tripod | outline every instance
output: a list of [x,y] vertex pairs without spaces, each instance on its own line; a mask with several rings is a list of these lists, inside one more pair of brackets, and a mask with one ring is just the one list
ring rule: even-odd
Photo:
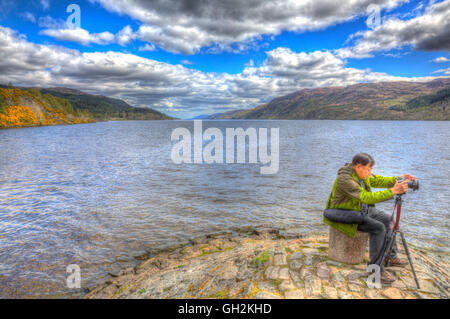
[[420,287],[415,271],[409,251],[403,232],[399,228],[400,219],[401,215],[402,201],[403,203],[402,195],[396,195],[395,199],[394,210],[391,217],[392,221],[395,213],[395,221],[392,230],[388,235],[388,248],[381,261],[380,266],[386,261],[385,266],[389,265],[388,264],[388,259],[386,260],[387,257],[390,256],[394,244],[396,239],[397,233],[399,233],[401,237],[403,246],[411,267],[416,284],[418,289],[420,289]]

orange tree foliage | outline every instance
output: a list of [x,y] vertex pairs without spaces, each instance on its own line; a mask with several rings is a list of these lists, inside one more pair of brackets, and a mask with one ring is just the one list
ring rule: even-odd
[[29,126],[38,125],[39,123],[33,111],[27,106],[18,105],[16,106],[10,106],[5,109],[0,115],[0,127],[12,127]]
[[[36,90],[38,92],[31,91],[31,92],[18,89],[6,89],[0,88],[0,128],[18,127],[27,126],[65,124],[72,124],[96,122],[83,114],[76,115],[69,102],[63,99],[54,98],[49,94],[46,99],[40,99],[40,92]],[[37,114],[29,107],[20,104],[28,102],[34,103],[36,106],[35,110]],[[50,105],[51,101],[55,102],[56,106]],[[66,117],[70,114],[70,120]]]

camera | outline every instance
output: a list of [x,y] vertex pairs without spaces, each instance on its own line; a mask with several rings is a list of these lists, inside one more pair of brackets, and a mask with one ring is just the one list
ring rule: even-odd
[[[410,188],[414,191],[418,190],[419,188],[419,181],[418,179],[414,179],[416,180],[408,181],[408,188]],[[397,180],[400,183],[405,181],[405,179],[401,177],[398,177]]]

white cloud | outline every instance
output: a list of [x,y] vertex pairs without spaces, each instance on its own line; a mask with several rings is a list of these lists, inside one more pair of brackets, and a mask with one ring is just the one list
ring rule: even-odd
[[60,18],[56,19],[48,15],[47,16],[41,17],[38,20],[38,26],[42,28],[53,29],[62,29],[67,28],[66,21]]
[[249,108],[269,101],[273,98],[305,88],[348,85],[363,82],[392,81],[397,80],[420,81],[432,78],[416,78],[396,77],[386,74],[346,67],[345,61],[326,51],[305,52],[296,53],[287,48],[279,48],[267,52],[267,59],[258,67],[249,64],[240,74],[209,73],[187,68],[180,64],[174,65],[120,52],[82,52],[53,45],[44,45],[31,43],[23,36],[8,28],[0,26],[0,56],[5,57],[0,60],[0,83],[12,82],[18,85],[43,87],[64,86],[92,93],[121,98],[135,106],[152,107],[170,115],[187,118],[200,114],[221,112],[227,110]]
[[446,68],[448,69],[442,69],[432,72],[435,73],[444,73],[446,75],[450,75],[450,68]]
[[84,45],[96,44],[105,45],[113,43],[117,43],[123,46],[127,45],[137,37],[129,25],[126,26],[115,35],[107,31],[99,33],[92,33],[82,28],[68,28],[65,23],[61,26],[61,22],[50,17],[40,20],[40,25],[56,26],[56,28],[50,28],[42,30],[38,33],[52,37],[60,41],[66,41],[75,42]]
[[92,43],[101,45],[105,45],[114,42],[115,37],[112,33],[108,32],[94,33],[90,33],[86,30],[81,28],[77,28],[73,29],[65,28],[67,29],[47,29],[40,31],[40,33],[54,38],[60,41],[66,41],[75,42],[79,43],[83,45],[88,45]]
[[136,38],[136,34],[133,32],[132,28],[128,25],[125,27],[116,34],[115,39],[116,37],[116,42],[121,45],[124,46],[131,42],[132,41]]
[[343,0],[339,1],[331,0],[281,0],[267,1],[251,0],[247,1],[235,0],[226,1],[218,0],[203,1],[181,0],[157,0],[153,1],[139,0],[89,0],[99,3],[110,11],[127,15],[144,23],[137,32],[139,39],[153,43],[167,51],[188,54],[195,54],[205,47],[211,47],[210,53],[226,51],[236,52],[260,47],[254,43],[260,39],[261,35],[278,35],[284,30],[299,32],[323,29],[332,25],[353,19],[364,14],[369,4],[378,4],[381,9],[390,10],[409,0]]
[[139,47],[138,51],[155,51],[156,49],[156,47],[152,44],[147,43],[143,46]]
[[428,6],[423,14],[409,20],[401,20],[397,18],[392,18],[387,20],[375,29],[356,33],[349,38],[356,41],[354,45],[336,50],[337,55],[342,58],[361,58],[372,57],[374,52],[385,51],[395,49],[399,49],[405,46],[411,46],[418,50],[431,51],[450,51],[450,0],[445,0],[438,3],[432,3]]
[[32,23],[36,23],[36,19],[34,15],[30,12],[25,12],[20,15],[26,20]]
[[449,62],[450,60],[450,59],[449,59],[445,57],[439,57],[435,59],[434,58],[433,62],[438,63],[442,63]]
[[43,9],[44,10],[48,10],[50,6],[50,0],[40,0],[41,5]]
[[254,66],[254,62],[253,59],[250,59],[249,62],[245,63],[245,66],[248,67],[253,67]]

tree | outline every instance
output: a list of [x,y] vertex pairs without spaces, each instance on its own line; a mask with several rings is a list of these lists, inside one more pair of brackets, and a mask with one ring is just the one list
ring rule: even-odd
[[7,105],[6,106],[6,101],[4,97],[2,97],[4,96],[0,94],[0,112],[1,112],[5,109]]
[[14,88],[12,83],[13,82],[9,81],[8,86],[9,89],[13,89]]

